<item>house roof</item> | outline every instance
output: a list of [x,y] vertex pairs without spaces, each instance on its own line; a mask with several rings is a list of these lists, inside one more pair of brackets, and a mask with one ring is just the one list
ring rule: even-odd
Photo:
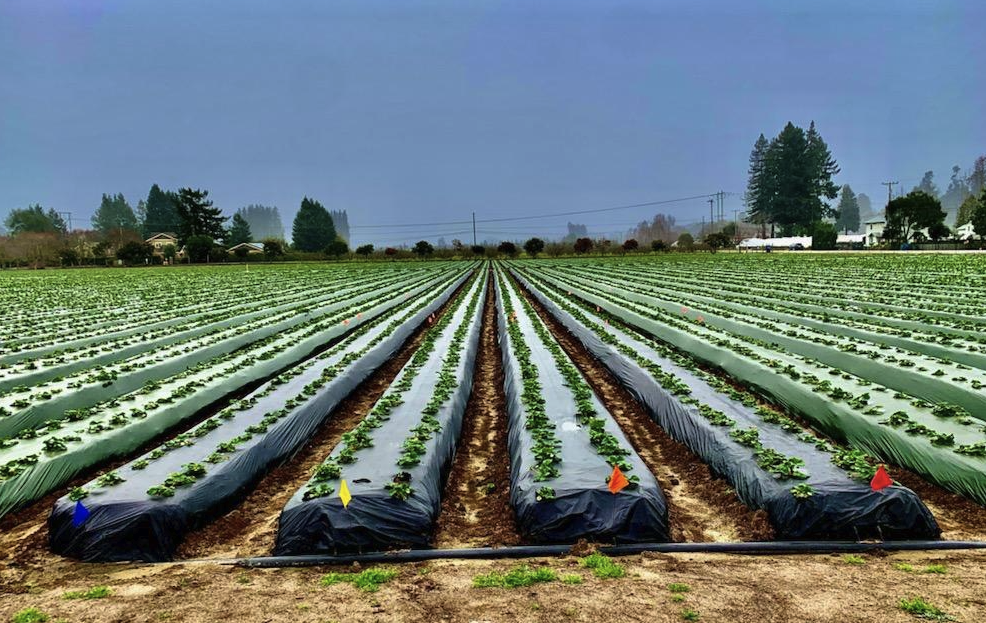
[[885,223],[886,219],[882,217],[875,217],[877,218],[873,218],[866,220],[864,224],[870,224]]
[[178,241],[177,237],[174,233],[168,232],[159,232],[154,234],[145,240],[145,242],[150,242],[161,239]]
[[227,251],[233,251],[241,247],[246,247],[254,250],[263,251],[263,246],[261,243],[253,242],[244,242],[233,246],[227,249]]

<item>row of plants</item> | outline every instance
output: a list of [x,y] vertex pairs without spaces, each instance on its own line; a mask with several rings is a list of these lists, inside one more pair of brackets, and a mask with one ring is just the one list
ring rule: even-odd
[[[480,341],[482,310],[487,288],[485,275],[477,275],[427,330],[417,348],[388,389],[367,414],[313,471],[310,480],[295,493],[282,512],[275,554],[283,555],[376,550],[396,547],[427,546],[434,530],[446,477],[453,458],[472,385],[473,368]],[[335,495],[344,479],[353,498],[346,508]]]
[[[788,352],[771,342],[725,332],[699,320],[629,301],[580,281],[545,276],[592,304],[602,306],[628,323],[706,362],[724,370],[757,391],[772,396],[807,419],[815,427],[832,437],[879,458],[911,469],[952,490],[979,500],[986,499],[982,459],[977,455],[986,436],[976,419],[954,407],[938,407],[938,416],[933,404],[890,389],[811,358]],[[902,426],[903,416],[921,426]]]
[[[667,506],[656,480],[627,442],[618,426],[512,280],[497,267],[498,314],[501,333],[509,337],[503,344],[503,354],[509,428],[508,442],[511,458],[511,501],[522,530],[530,541],[568,542],[582,538],[625,541],[664,540],[668,538]],[[606,487],[615,467],[633,472],[630,486],[614,496]]]
[[329,301],[305,302],[271,316],[259,318],[241,325],[215,329],[189,340],[103,366],[98,365],[30,387],[14,387],[7,395],[0,397],[0,436],[15,435],[27,428],[36,427],[68,410],[87,408],[101,401],[133,391],[146,383],[164,379],[188,367],[242,347],[263,338],[285,332],[319,317],[337,317],[337,322],[350,322],[356,315],[344,313],[357,303],[386,299],[402,284],[396,283],[384,288],[373,282],[365,285],[358,284],[337,294]]
[[834,335],[809,327],[772,320],[764,320],[754,311],[739,312],[712,303],[665,292],[659,294],[650,289],[628,284],[627,281],[596,274],[584,275],[550,269],[553,274],[565,274],[577,280],[590,279],[596,287],[634,303],[702,321],[706,325],[743,337],[767,341],[789,352],[813,358],[834,367],[925,400],[940,402],[953,402],[986,419],[986,392],[981,391],[986,384],[986,372],[944,359],[917,354],[883,344],[873,344]]
[[[0,396],[15,387],[21,389],[38,386],[45,381],[56,378],[61,379],[81,369],[105,365],[133,358],[149,352],[185,343],[198,337],[213,335],[231,327],[241,327],[254,320],[272,317],[276,314],[286,312],[296,313],[300,308],[311,309],[313,304],[331,304],[335,301],[344,300],[347,282],[339,281],[322,288],[313,288],[308,291],[244,305],[241,300],[233,305],[218,304],[216,309],[190,316],[180,323],[170,322],[159,328],[139,331],[125,331],[123,336],[107,335],[105,340],[92,341],[80,346],[69,345],[45,356],[25,359],[0,372]],[[391,281],[378,281],[379,287],[387,287],[401,280],[396,276]]]
[[[758,314],[815,327],[868,341],[898,346],[924,354],[960,358],[961,362],[980,367],[986,366],[986,346],[986,322],[977,330],[957,329],[909,320],[889,319],[848,309],[857,305],[854,301],[843,300],[830,296],[823,305],[816,302],[802,302],[776,292],[765,293],[763,289],[741,284],[729,283],[710,271],[698,270],[686,276],[677,276],[664,273],[657,276],[640,266],[618,267],[618,273],[649,287],[695,297],[700,301],[707,302],[710,296],[710,285],[714,284],[716,301],[734,310],[755,309]],[[617,271],[607,270],[610,275]],[[592,266],[587,270],[598,270]]]
[[[622,266],[634,267],[640,273],[651,273],[658,265],[661,274],[721,290],[763,295],[815,305],[834,312],[852,313],[857,317],[874,318],[933,331],[943,328],[981,332],[986,322],[982,312],[986,299],[973,284],[977,274],[972,270],[928,286],[915,284],[912,277],[935,274],[925,268],[921,257],[898,259],[914,269],[907,275],[898,271],[852,270],[861,258],[853,257],[851,261],[827,260],[814,257],[807,257],[775,263],[780,268],[772,271],[775,261],[763,257],[741,258],[734,257],[725,262],[705,261],[695,258],[682,262],[620,262]],[[594,262],[596,266],[612,267],[612,263]],[[816,262],[825,267],[820,270],[811,270]]]
[[[311,437],[338,404],[393,353],[423,319],[440,306],[467,277],[461,269],[416,293],[410,305],[394,305],[352,330],[347,337],[315,357],[290,368],[193,429],[175,436],[117,471],[124,481],[102,487],[97,479],[57,502],[52,517],[54,548],[61,553],[88,559],[111,560],[121,559],[168,560],[187,531],[235,503],[272,467],[294,454]],[[82,526],[72,526],[71,504],[82,495],[93,516]],[[109,542],[106,531],[118,536]]]
[[[44,347],[60,348],[66,343],[83,341],[86,337],[97,339],[104,334],[170,323],[180,324],[190,316],[217,310],[217,305],[270,300],[314,286],[311,270],[243,271],[192,268],[179,271],[145,271],[121,273],[102,273],[91,271],[70,271],[37,276],[27,273],[8,276],[4,285],[19,295],[7,301],[5,307],[10,313],[10,321],[0,328],[0,363],[9,361],[11,353],[40,350]],[[364,277],[355,270],[321,271],[326,283],[350,277],[361,281]]]
[[[412,282],[378,300],[351,307],[339,314],[326,318],[314,317],[290,331],[266,337],[237,350],[208,360],[166,379],[147,383],[137,391],[107,400],[92,407],[67,411],[62,418],[50,421],[40,429],[22,431],[17,438],[5,440],[0,453],[0,514],[38,497],[82,469],[88,468],[111,456],[123,454],[193,415],[200,409],[254,381],[304,359],[321,346],[402,305],[406,297],[421,295],[460,274],[460,270],[439,270],[424,283]],[[358,320],[347,324],[340,320],[354,317]]]

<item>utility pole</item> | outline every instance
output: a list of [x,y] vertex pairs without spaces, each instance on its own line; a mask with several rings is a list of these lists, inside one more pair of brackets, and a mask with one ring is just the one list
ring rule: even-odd
[[737,241],[741,238],[740,235],[738,225],[738,213],[742,210],[734,209],[734,222],[735,232],[734,236]]
[[473,245],[474,246],[478,245],[477,244],[476,227],[475,212],[472,212],[473,237],[474,238]]
[[888,187],[888,205],[892,198],[892,189],[893,185],[898,185],[901,183],[898,181],[888,181],[880,183]]
[[67,231],[70,232],[72,231],[72,219],[71,212],[58,212],[58,214],[64,218],[67,222]]
[[714,226],[715,219],[714,214],[714,199],[710,198],[708,200],[710,207],[710,233]]

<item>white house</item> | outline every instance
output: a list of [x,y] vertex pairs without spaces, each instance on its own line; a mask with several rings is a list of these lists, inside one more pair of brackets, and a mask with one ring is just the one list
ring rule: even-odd
[[958,240],[965,241],[974,239],[978,237],[971,222],[955,228],[955,235]]
[[865,225],[864,235],[865,239],[864,245],[868,247],[879,245],[881,241],[886,224],[885,218],[880,217],[867,220],[864,225]]

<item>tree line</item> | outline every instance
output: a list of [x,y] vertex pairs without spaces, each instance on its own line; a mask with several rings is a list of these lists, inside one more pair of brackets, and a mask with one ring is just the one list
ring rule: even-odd
[[[284,243],[284,230],[277,206],[249,205],[239,209],[230,217],[223,215],[222,210],[214,205],[207,190],[188,188],[164,191],[155,183],[134,210],[122,194],[104,194],[91,222],[92,230],[70,230],[62,215],[53,209],[36,204],[12,210],[3,222],[11,236],[0,238],[0,263],[16,262],[36,265],[56,263],[75,265],[87,259],[89,263],[113,256],[130,264],[148,263],[159,260],[146,240],[157,234],[175,235],[179,244],[163,250],[164,259],[172,260],[183,250],[188,261],[222,261],[228,256],[226,248],[261,240],[266,251],[275,256],[288,252],[319,253],[336,257],[348,252],[348,243],[337,232],[335,223],[340,222],[348,236],[348,216],[345,210],[329,212],[318,201],[305,197],[292,226],[293,244]],[[249,253],[251,249],[240,247],[236,254],[242,257]]]

